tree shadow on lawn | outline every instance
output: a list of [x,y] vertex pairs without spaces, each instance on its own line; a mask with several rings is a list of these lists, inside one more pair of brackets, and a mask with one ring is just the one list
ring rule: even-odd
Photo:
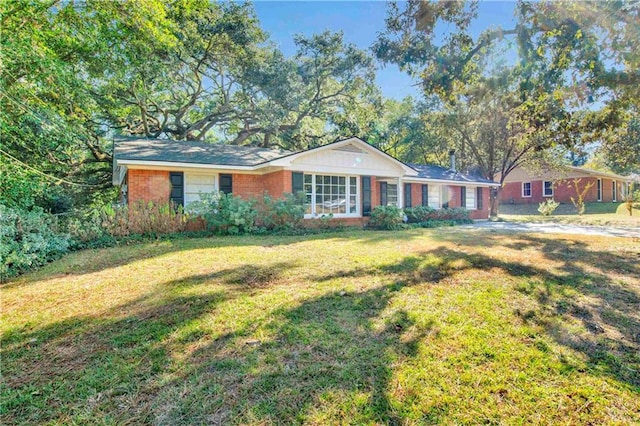
[[[265,287],[279,278],[280,272],[293,266],[289,263],[281,262],[265,267],[246,267],[230,268],[207,275],[198,275],[166,283],[152,292],[95,316],[80,316],[62,320],[41,328],[31,328],[29,324],[7,330],[2,336],[2,365],[3,369],[1,423],[6,424],[22,423],[94,421],[102,414],[139,423],[149,423],[149,406],[154,381],[171,369],[172,347],[166,343],[174,340],[180,345],[187,345],[207,336],[190,324],[212,311],[223,302],[232,300],[246,292]],[[180,292],[210,281],[218,282],[229,287],[212,291],[200,291],[195,295],[183,296]]]
[[[329,423],[342,422],[363,423],[374,421],[382,424],[399,425],[404,422],[388,399],[387,393],[394,363],[402,359],[415,356],[419,342],[431,330],[432,323],[416,325],[406,311],[398,310],[378,328],[373,324],[401,286],[391,284],[362,292],[329,293],[305,301],[296,307],[273,311],[263,328],[270,337],[263,340],[248,339],[255,330],[255,324],[249,329],[240,329],[221,337],[195,352],[187,363],[193,369],[164,388],[154,408],[156,422],[167,424],[273,423],[290,424],[305,423],[310,415]],[[200,404],[194,402],[202,395],[216,394],[216,398]],[[186,382],[191,383],[188,391],[182,386]],[[328,406],[333,406],[329,412],[321,411]],[[353,399],[354,394],[359,394],[359,398]]]
[[[621,265],[626,276],[639,279],[638,267],[612,253],[591,251],[570,241],[521,238],[512,249],[523,249],[530,243],[551,259],[565,262],[559,272],[497,259],[483,253],[471,253],[440,247],[407,257],[398,262],[304,278],[311,282],[384,276],[386,284],[363,291],[325,293],[292,306],[265,312],[263,319],[231,325],[228,330],[211,330],[194,324],[201,317],[212,313],[220,304],[253,291],[266,291],[291,264],[274,264],[262,271],[250,272],[245,266],[169,282],[156,292],[117,308],[105,318],[82,317],[66,320],[38,330],[10,333],[3,344],[3,364],[9,399],[2,418],[6,423],[57,421],[64,422],[127,421],[143,424],[302,423],[310,417],[324,423],[336,422],[402,424],[406,419],[402,409],[388,397],[394,365],[415,357],[419,345],[432,330],[433,323],[417,323],[411,313],[401,309],[391,313],[385,311],[399,290],[414,285],[448,285],[457,273],[467,271],[501,272],[514,277],[527,277],[516,288],[531,301],[532,310],[514,312],[514,320],[535,324],[560,344],[585,355],[591,374],[608,376],[640,390],[638,348],[640,328],[637,316],[640,295],[606,275]],[[200,286],[212,279],[227,284],[227,289],[191,295],[166,296],[166,290]],[[604,258],[610,261],[599,265],[600,273],[588,273],[566,254],[581,250],[585,263]],[[437,422],[446,411],[436,406],[432,412],[424,412],[421,421]],[[569,326],[581,321],[586,328],[577,335]],[[580,299],[585,296],[591,303],[587,305]]]
[[42,280],[62,276],[73,275],[77,276],[94,273],[127,265],[135,262],[186,251],[232,247],[248,247],[252,246],[269,248],[319,240],[349,240],[360,241],[365,244],[379,242],[406,242],[420,235],[414,232],[378,231],[360,229],[344,230],[316,234],[294,235],[255,235],[221,236],[190,238],[162,239],[155,241],[141,242],[131,246],[126,245],[99,249],[87,249],[65,255],[62,259],[57,260],[33,272],[0,283],[0,289],[14,288],[36,283]]
[[[539,250],[551,261],[560,261],[562,265],[557,272],[532,265],[501,260],[478,252],[467,253],[442,247],[405,258],[400,262],[371,269],[360,269],[341,271],[314,278],[319,281],[383,274],[399,274],[402,284],[438,283],[455,274],[467,270],[490,271],[495,268],[515,277],[527,277],[527,284],[518,286],[517,290],[535,300],[538,308],[524,312],[515,311],[516,315],[524,322],[533,322],[539,325],[559,343],[584,354],[592,367],[640,390],[640,286],[631,287],[610,277],[613,273],[623,274],[633,282],[640,283],[640,266],[636,259],[610,252],[589,250],[585,244],[569,240],[559,240],[521,236],[519,241],[505,245],[517,251],[531,246]],[[575,322],[583,323],[584,331],[577,334],[572,327]],[[587,271],[580,263],[595,267],[599,272]],[[497,239],[489,243],[489,247],[500,244]]]
[[[307,422],[404,424],[407,420],[403,407],[388,398],[394,366],[416,356],[419,345],[434,328],[434,323],[417,324],[409,311],[397,310],[391,315],[385,311],[399,291],[409,286],[450,284],[454,275],[465,270],[501,271],[511,276],[528,279],[515,287],[537,308],[524,312],[514,309],[514,321],[533,322],[558,343],[584,355],[591,375],[605,375],[639,390],[640,378],[634,373],[640,366],[636,353],[638,346],[633,340],[640,330],[640,324],[633,316],[640,296],[603,275],[597,275],[598,292],[592,286],[592,277],[577,268],[563,274],[514,262],[507,262],[476,253],[470,254],[441,247],[391,264],[308,277],[310,281],[319,282],[384,275],[391,283],[367,291],[333,292],[305,301],[296,307],[278,310],[270,314],[264,325],[253,324],[250,330],[236,330],[197,350],[187,362],[193,369],[179,376],[158,395],[154,410],[160,423],[302,423]],[[590,319],[578,308],[560,309],[574,302],[577,295],[597,299],[601,304],[589,309],[601,309],[615,299],[619,301],[612,308],[617,313]],[[436,405],[422,415],[420,421],[433,422],[443,421],[447,409]],[[573,321],[583,321],[586,327],[579,335],[570,333]],[[601,321],[616,332],[603,335],[596,330]],[[214,395],[216,400],[198,404],[199,395]],[[259,328],[264,330],[265,339],[253,339]],[[579,368],[565,360],[565,371]],[[184,382],[189,382],[189,390],[184,389]],[[376,326],[382,319],[385,326]]]

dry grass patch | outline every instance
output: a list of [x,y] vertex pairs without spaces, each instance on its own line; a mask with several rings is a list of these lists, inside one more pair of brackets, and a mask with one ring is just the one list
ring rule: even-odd
[[235,237],[183,240],[76,253],[2,287],[2,423],[270,424],[573,423],[640,423],[640,246],[630,239],[502,234],[477,230],[438,229],[401,232],[352,232],[303,237]]

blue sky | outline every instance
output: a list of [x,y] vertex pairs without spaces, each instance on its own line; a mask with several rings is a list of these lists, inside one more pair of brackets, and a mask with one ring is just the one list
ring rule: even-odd
[[[254,5],[263,29],[271,35],[271,39],[288,56],[295,52],[293,35],[302,33],[309,35],[327,30],[336,31],[343,31],[345,40],[367,50],[375,41],[378,33],[384,29],[387,6],[387,2],[377,1],[255,1]],[[513,20],[514,1],[482,1],[479,7],[479,16],[472,26],[473,33],[477,33],[491,26],[510,27]],[[418,96],[417,88],[411,85],[415,83],[394,65],[389,65],[377,71],[377,82],[386,97],[400,99],[408,95]]]

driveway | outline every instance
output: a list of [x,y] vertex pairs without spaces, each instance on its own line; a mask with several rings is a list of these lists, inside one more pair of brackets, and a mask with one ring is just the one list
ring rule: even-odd
[[481,229],[489,229],[499,231],[508,231],[534,233],[546,233],[587,235],[619,237],[640,238],[640,228],[628,228],[597,226],[590,226],[550,223],[527,223],[505,222],[479,221],[469,225],[463,225],[462,227]]

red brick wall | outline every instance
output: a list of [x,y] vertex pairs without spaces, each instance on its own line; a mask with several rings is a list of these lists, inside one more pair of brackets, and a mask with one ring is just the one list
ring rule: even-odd
[[266,191],[270,195],[274,197],[282,197],[286,193],[292,193],[292,171],[278,171],[261,176],[263,184],[263,191]]
[[128,169],[127,174],[128,196],[128,203],[136,202],[141,200],[146,201],[169,202],[170,194],[170,190],[169,171]]
[[[554,197],[543,197],[543,181],[539,180],[531,181],[532,195],[526,198],[522,197],[522,182],[510,182],[505,184],[500,193],[500,202],[505,203],[524,204],[539,203],[552,198],[556,201],[562,203],[571,203],[571,197],[576,197],[576,193],[573,179],[565,179],[554,183]],[[587,192],[584,198],[585,202],[597,202],[597,177],[581,177],[578,185],[581,190],[590,183],[594,184]],[[613,200],[612,179],[602,178],[602,202],[610,202]],[[618,189],[617,200],[620,201],[620,193],[618,184]]]
[[411,195],[412,207],[421,206],[422,206],[422,184],[415,183],[411,183]]
[[262,196],[264,190],[263,181],[262,182],[263,176],[258,175],[240,174],[233,173],[232,178],[232,194],[247,199]]
[[[482,188],[482,209],[469,210],[470,218],[475,220],[482,219],[488,219],[489,215],[490,207],[490,188]],[[477,204],[477,199],[476,202]]]

